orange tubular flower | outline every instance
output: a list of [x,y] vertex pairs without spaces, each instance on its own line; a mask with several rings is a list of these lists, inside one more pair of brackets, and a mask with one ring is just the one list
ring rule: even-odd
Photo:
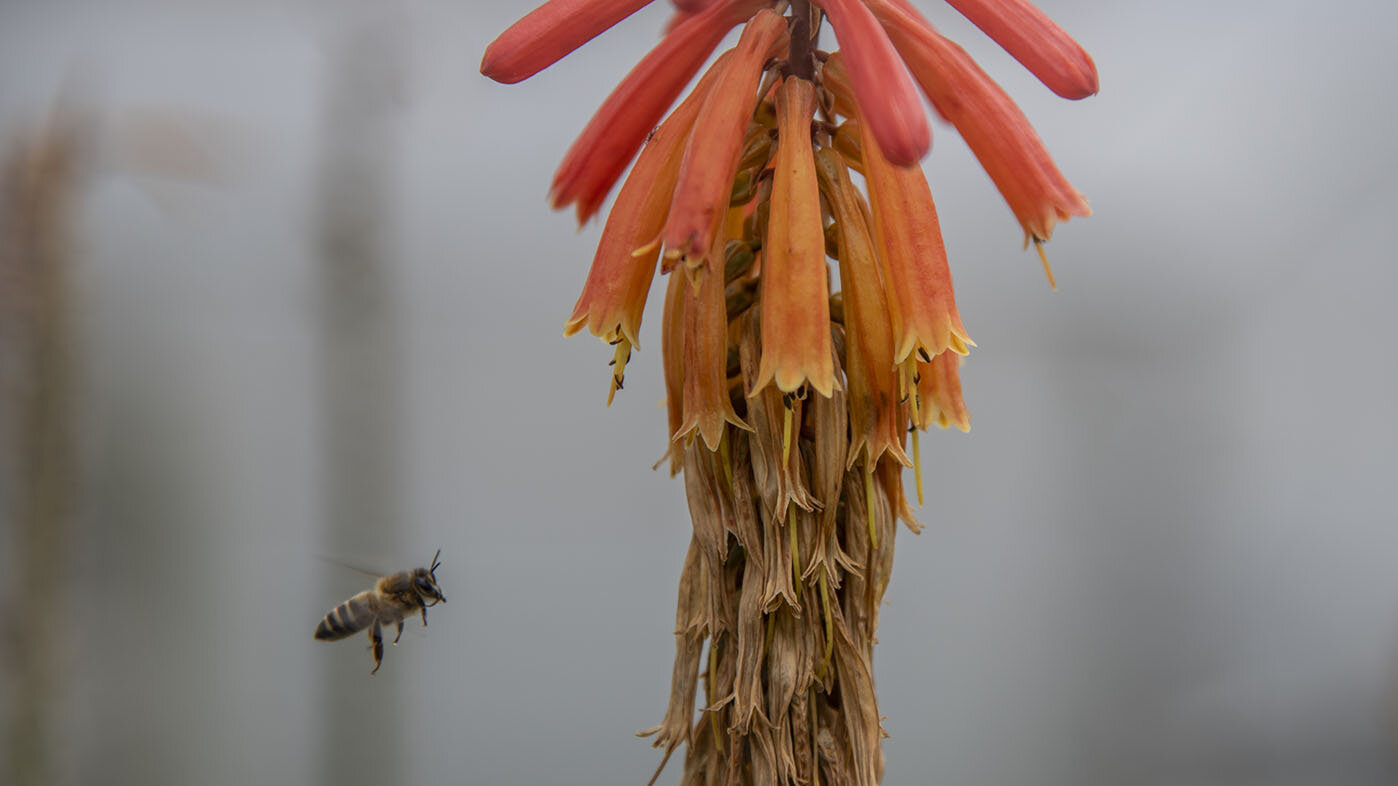
[[682,404],[683,420],[671,440],[681,440],[698,431],[710,452],[718,450],[726,422],[747,431],[752,429],[735,413],[729,396],[727,382],[728,330],[723,277],[720,271],[706,269],[699,272],[700,280],[698,288],[679,284],[685,289],[683,310],[684,334]]
[[551,191],[551,203],[556,210],[576,203],[580,224],[592,216],[657,122],[728,31],[768,4],[771,0],[721,0],[675,28],[633,68],[602,105],[570,149],[556,172]]
[[[964,329],[955,304],[951,277],[934,204],[923,171],[918,167],[896,167],[886,159],[863,119],[863,104],[855,97],[853,102],[858,106],[865,172],[889,299],[895,342],[894,363],[902,365],[916,351],[920,358],[929,358],[949,349],[963,355],[973,343]],[[824,70],[827,85],[838,94],[850,90],[841,52],[830,57]]]
[[954,425],[963,432],[970,432],[970,416],[963,399],[959,371],[962,356],[945,351],[928,362],[918,362],[919,421],[916,425],[924,430],[934,424],[944,429]]
[[762,353],[754,393],[774,381],[782,392],[792,392],[808,381],[821,396],[830,396],[836,384],[832,362],[824,236],[810,130],[816,103],[814,85],[804,79],[786,79],[778,86],[775,97],[778,126],[778,141],[762,279]]
[[755,88],[765,62],[786,48],[786,22],[779,14],[763,9],[749,21],[722,75],[704,102],[701,125],[689,138],[664,233],[668,269],[676,258],[687,257],[695,265],[707,255],[722,216],[726,211],[748,124],[758,99]]
[[1066,99],[1081,99],[1098,93],[1098,77],[1094,61],[1078,44],[1041,11],[1025,0],[947,0],[950,4],[1000,45],[1056,94]]
[[626,342],[627,348],[639,346],[639,328],[659,252],[657,239],[669,213],[669,201],[679,173],[683,150],[704,100],[731,54],[724,53],[682,104],[662,124],[644,148],[620,192],[607,221],[584,288],[565,327],[565,336],[573,335],[585,326],[595,335],[611,343]]
[[1004,91],[957,45],[943,37],[901,0],[869,0],[870,6],[930,100],[940,113],[954,124],[1010,206],[1025,231],[1026,246],[1030,239],[1045,241],[1051,238],[1054,224],[1073,216],[1088,216],[1092,213],[1085,198],[1073,188],[1056,166],[1024,115]]
[[894,361],[893,336],[873,238],[865,219],[867,209],[848,175],[845,162],[833,149],[825,148],[815,154],[822,192],[839,231],[837,240],[845,333],[845,372],[847,378],[850,438],[847,466],[853,466],[862,451],[871,467],[886,451],[902,464],[910,463],[902,448],[904,427],[898,416],[899,390]]
[[493,41],[486,49],[480,67],[481,73],[496,81],[507,84],[517,83],[546,68],[641,8],[653,0],[550,0],[519,20]]
[[885,32],[861,0],[815,0],[826,12],[848,62],[849,77],[867,123],[890,161],[899,166],[912,165],[919,161],[931,146],[930,130],[921,102],[904,66]]

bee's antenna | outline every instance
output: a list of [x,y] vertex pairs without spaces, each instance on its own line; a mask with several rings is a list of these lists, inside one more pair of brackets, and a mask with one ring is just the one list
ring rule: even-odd
[[435,570],[441,566],[441,564],[438,559],[442,550],[438,549],[433,559],[429,573],[435,574]]

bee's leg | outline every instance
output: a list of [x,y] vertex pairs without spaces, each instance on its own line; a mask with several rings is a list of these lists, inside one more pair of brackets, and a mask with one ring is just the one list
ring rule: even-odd
[[421,613],[422,621],[425,628],[427,626],[426,609],[425,604],[421,609]]
[[370,675],[375,674],[379,669],[381,665],[383,652],[382,628],[380,623],[376,620],[371,628],[370,635],[372,641],[373,653],[375,661],[375,666]]
[[402,634],[404,629],[404,621],[400,619],[396,621],[397,629],[397,634],[393,642],[394,645],[397,645]]

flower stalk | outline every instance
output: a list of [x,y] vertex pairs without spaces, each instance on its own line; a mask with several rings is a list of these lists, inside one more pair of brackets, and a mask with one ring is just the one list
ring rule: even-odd
[[[1039,251],[1058,221],[1091,212],[1050,160],[1021,111],[959,48],[936,33],[904,0],[678,0],[665,37],[608,98],[560,165],[552,193],[554,206],[575,205],[582,221],[595,212],[639,148],[640,153],[611,210],[591,271],[565,332],[589,331],[614,345],[610,400],[621,386],[653,276],[669,274],[661,328],[671,472],[683,474],[693,534],[679,582],[670,703],[661,725],[643,732],[664,752],[660,768],[685,744],[683,784],[878,784],[883,774],[882,728],[873,681],[873,650],[880,606],[890,578],[897,522],[921,531],[903,486],[904,468],[912,468],[922,505],[920,430],[971,426],[958,374],[973,344],[957,310],[948,258],[930,186],[918,164],[931,142],[918,87],[964,136]],[[1013,0],[965,0],[954,3],[1059,93],[1078,98],[1097,87],[1092,60],[1031,5]],[[619,0],[553,0],[525,19],[543,43],[521,43],[512,29],[488,49],[486,74],[505,81],[575,45],[574,14],[592,2],[597,13],[578,29],[605,30],[632,6]],[[738,45],[721,54],[678,108],[650,132],[726,32],[742,24]],[[822,52],[817,37],[829,20],[842,50]]]

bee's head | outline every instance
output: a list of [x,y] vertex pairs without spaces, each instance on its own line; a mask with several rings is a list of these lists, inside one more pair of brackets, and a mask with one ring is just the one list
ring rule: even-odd
[[414,571],[413,580],[414,590],[425,599],[429,599],[438,602],[446,602],[446,599],[436,581],[435,572],[442,564],[437,560],[440,555],[440,550],[438,550],[429,569],[419,568]]

